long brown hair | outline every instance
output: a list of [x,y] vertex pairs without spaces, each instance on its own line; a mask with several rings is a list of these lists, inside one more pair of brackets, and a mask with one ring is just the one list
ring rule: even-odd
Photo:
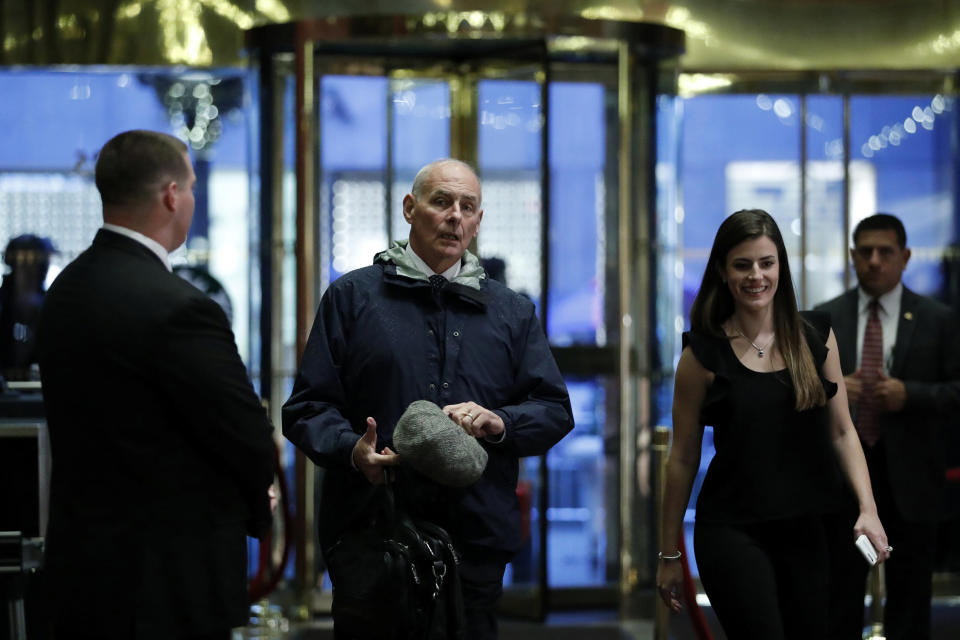
[[800,411],[824,405],[827,399],[808,344],[804,336],[805,320],[799,314],[785,246],[777,224],[767,212],[757,209],[737,211],[725,219],[717,231],[700,287],[691,310],[691,328],[698,332],[719,337],[727,337],[722,325],[735,311],[734,298],[722,278],[729,252],[742,242],[766,236],[778,247],[779,281],[774,298],[774,327],[778,347],[783,357],[795,391],[795,408]]

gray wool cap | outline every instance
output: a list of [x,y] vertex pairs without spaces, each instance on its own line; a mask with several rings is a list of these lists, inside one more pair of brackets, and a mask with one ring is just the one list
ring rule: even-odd
[[435,404],[429,401],[419,400],[411,403],[397,422],[393,435],[394,446],[405,464],[409,464],[416,470],[439,484],[455,487],[466,487],[477,481],[484,471],[489,455],[476,438],[469,435]]

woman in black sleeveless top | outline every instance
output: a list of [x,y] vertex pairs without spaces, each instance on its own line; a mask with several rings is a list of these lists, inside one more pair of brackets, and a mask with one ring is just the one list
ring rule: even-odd
[[731,640],[798,638],[823,638],[826,630],[827,554],[819,516],[833,507],[844,477],[859,498],[860,516],[851,534],[851,545],[861,533],[868,535],[881,561],[890,555],[886,536],[878,518],[863,453],[849,415],[836,342],[826,314],[798,312],[784,244],[775,220],[762,210],[742,210],[728,217],[718,230],[700,288],[691,311],[691,331],[683,335],[683,350],[676,371],[673,413],[673,444],[668,460],[657,584],[662,598],[675,611],[681,606],[677,590],[683,578],[676,544],[682,534],[682,520],[698,467],[704,425],[713,425],[716,454],[709,467],[697,503],[695,549],[701,580],[720,623]]

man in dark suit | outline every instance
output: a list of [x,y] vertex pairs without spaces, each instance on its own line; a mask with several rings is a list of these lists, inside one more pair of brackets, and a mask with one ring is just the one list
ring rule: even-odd
[[[884,617],[886,637],[891,640],[922,640],[930,637],[930,610],[935,528],[945,477],[940,433],[960,414],[960,335],[956,318],[947,306],[906,289],[900,281],[911,254],[902,222],[893,215],[878,214],[862,220],[854,231],[851,255],[860,286],[816,308],[830,312],[851,408],[869,467],[880,518],[895,549],[886,563],[887,602]],[[852,640],[861,638],[867,565],[859,555],[849,534],[857,511],[852,501],[847,511],[827,521],[831,555],[831,593],[830,638]]]
[[113,138],[100,150],[95,180],[103,202],[104,225],[89,248],[60,273],[48,292],[39,327],[39,363],[52,452],[52,473],[45,573],[55,638],[168,639],[229,639],[231,628],[246,623],[246,536],[264,534],[271,517],[268,491],[275,475],[272,430],[250,383],[222,309],[200,291],[171,272],[167,254],[185,241],[193,214],[195,177],[185,144],[169,135],[146,131],[128,131]]

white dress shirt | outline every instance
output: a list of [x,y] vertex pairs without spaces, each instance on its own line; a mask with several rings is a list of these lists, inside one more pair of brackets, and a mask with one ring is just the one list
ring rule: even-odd
[[436,274],[416,253],[411,247],[409,241],[405,248],[405,252],[421,272],[428,276],[435,275],[441,275],[451,282],[458,275],[461,268],[461,260],[457,260],[455,264],[440,274]]

